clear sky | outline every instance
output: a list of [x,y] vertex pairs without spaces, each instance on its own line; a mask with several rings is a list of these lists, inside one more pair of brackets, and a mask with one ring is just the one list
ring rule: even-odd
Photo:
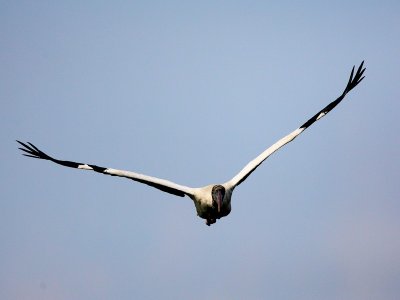
[[[0,1],[0,132],[2,144],[0,218],[0,299],[291,299],[400,299],[400,142],[399,135],[400,1],[200,1],[40,1]],[[194,187],[228,181],[248,162],[281,137],[296,128],[340,94],[346,85],[351,68],[364,60],[367,68],[365,79],[334,111],[311,127],[295,141],[273,155],[233,193],[232,214],[208,228],[197,216],[191,199],[177,197],[129,180],[61,167],[51,163],[22,157],[14,139],[29,141],[58,158],[135,171]]]

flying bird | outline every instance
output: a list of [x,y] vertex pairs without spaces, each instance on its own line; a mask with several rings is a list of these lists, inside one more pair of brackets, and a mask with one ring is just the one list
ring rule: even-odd
[[145,184],[171,194],[182,197],[187,196],[193,200],[198,216],[206,220],[208,226],[215,223],[217,219],[227,216],[231,210],[231,197],[234,190],[240,184],[265,160],[276,151],[293,140],[314,123],[323,117],[339,104],[351,90],[359,84],[364,78],[363,74],[365,70],[363,67],[364,60],[354,74],[355,67],[353,66],[347,85],[343,92],[339,97],[317,113],[297,129],[279,140],[246,165],[240,172],[227,182],[218,184],[213,184],[198,188],[194,188],[182,185],[166,180],[134,172],[98,166],[96,165],[56,159],[43,152],[31,143],[25,143],[17,141],[22,147],[19,149],[25,152],[25,156],[51,161],[60,165],[77,169],[93,171],[107,175],[123,177]]

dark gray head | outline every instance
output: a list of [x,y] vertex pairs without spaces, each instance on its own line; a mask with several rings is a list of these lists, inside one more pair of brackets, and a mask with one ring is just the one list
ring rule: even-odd
[[215,185],[214,187],[213,185],[212,191],[213,207],[217,206],[218,213],[220,212],[225,194],[225,188],[221,185]]

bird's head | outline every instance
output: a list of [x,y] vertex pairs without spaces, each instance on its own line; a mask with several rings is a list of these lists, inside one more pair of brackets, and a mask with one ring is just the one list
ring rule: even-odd
[[218,214],[221,210],[221,206],[222,208],[223,201],[225,194],[225,188],[221,185],[214,185],[212,189],[212,204],[214,208],[217,208]]

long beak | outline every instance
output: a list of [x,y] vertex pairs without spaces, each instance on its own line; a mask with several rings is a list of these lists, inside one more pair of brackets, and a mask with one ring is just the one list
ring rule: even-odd
[[217,200],[218,212],[219,213],[221,209],[223,200],[223,196],[221,192],[218,192],[217,196]]

